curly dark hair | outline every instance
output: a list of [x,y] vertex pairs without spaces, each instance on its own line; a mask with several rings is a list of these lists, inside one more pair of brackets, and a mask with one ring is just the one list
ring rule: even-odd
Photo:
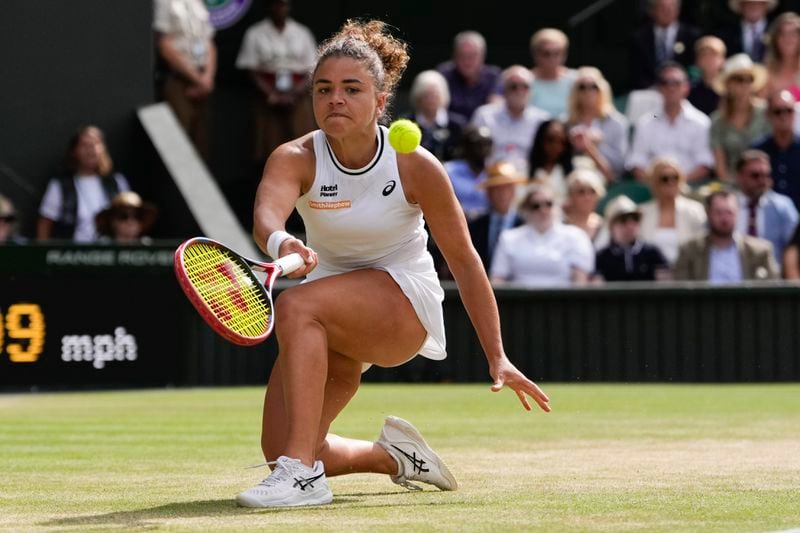
[[379,20],[360,21],[351,19],[346,21],[339,31],[320,45],[318,52],[318,58],[314,72],[327,59],[333,57],[348,57],[362,62],[374,79],[375,85],[379,91],[388,93],[390,99],[406,68],[409,59],[407,43],[391,35],[387,24]]
[[[529,175],[533,177],[536,170],[547,163],[545,151],[545,139],[547,132],[551,125],[557,124],[562,126],[566,134],[567,130],[566,126],[561,120],[551,119],[542,122],[534,135],[533,143],[529,155]],[[572,170],[573,148],[567,137],[567,142],[564,149],[556,163],[561,165],[565,176],[569,174]]]

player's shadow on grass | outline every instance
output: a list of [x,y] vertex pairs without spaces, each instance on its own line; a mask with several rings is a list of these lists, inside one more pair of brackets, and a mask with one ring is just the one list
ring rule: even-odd
[[[232,498],[216,500],[206,500],[172,503],[149,508],[100,514],[69,517],[51,520],[37,524],[42,526],[51,527],[114,525],[129,527],[139,527],[152,526],[163,520],[212,516],[240,516],[244,514],[279,512],[294,512],[313,511],[320,508],[316,506],[296,508],[270,509],[249,509],[238,507]],[[332,510],[338,507],[382,507],[388,505],[383,502],[369,502],[371,497],[392,495],[401,498],[412,495],[412,492],[404,491],[402,492],[358,493],[336,496],[328,508]],[[396,501],[392,506],[408,506],[431,505],[431,501]]]

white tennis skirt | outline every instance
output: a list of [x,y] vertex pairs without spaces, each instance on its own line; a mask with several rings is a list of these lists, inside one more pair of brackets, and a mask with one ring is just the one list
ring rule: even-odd
[[[377,264],[364,267],[373,268],[386,271],[395,281],[409,300],[427,333],[427,337],[418,352],[422,356],[434,360],[441,360],[446,358],[446,346],[442,304],[444,297],[444,292],[437,277],[432,258],[427,251],[410,260],[391,264]],[[320,264],[307,276],[306,281],[311,281],[347,272],[347,270],[338,270],[327,268]]]

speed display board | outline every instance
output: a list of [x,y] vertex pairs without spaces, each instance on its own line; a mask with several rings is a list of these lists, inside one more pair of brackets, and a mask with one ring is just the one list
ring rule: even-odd
[[25,247],[0,247],[0,386],[8,388],[95,386],[142,386],[174,383],[179,379],[185,343],[181,336],[186,307],[172,273],[172,247],[125,248],[111,247],[79,247],[49,248],[29,246]]

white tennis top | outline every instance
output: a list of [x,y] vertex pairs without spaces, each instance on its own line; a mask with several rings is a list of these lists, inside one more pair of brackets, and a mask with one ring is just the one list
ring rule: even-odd
[[442,303],[444,296],[427,245],[428,237],[420,207],[406,200],[397,165],[396,153],[387,141],[387,128],[380,126],[376,153],[372,161],[361,169],[348,169],[337,160],[322,130],[314,131],[313,138],[316,165],[314,182],[307,193],[298,199],[296,207],[304,221],[308,246],[318,253],[319,265],[306,279],[311,280],[364,268],[375,268],[388,272],[409,299],[429,336],[418,353],[431,359],[446,358]]

